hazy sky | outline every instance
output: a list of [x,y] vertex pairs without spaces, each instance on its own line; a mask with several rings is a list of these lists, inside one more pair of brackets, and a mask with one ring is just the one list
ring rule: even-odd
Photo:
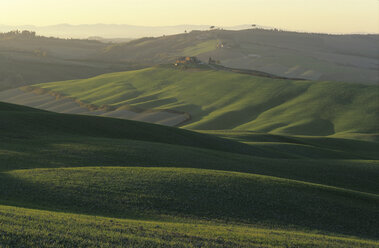
[[0,24],[11,25],[21,25],[25,24],[36,25],[48,25],[64,23],[75,24],[92,24],[97,23],[142,25],[153,26],[187,24],[200,24],[225,26],[254,23],[261,25],[301,31],[330,32],[346,33],[357,32],[379,32],[379,0],[189,0],[185,1],[179,0],[0,0]]

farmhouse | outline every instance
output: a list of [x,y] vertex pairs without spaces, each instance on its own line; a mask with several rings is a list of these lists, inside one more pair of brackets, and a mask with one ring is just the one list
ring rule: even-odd
[[196,57],[190,57],[186,56],[188,57],[178,57],[175,63],[176,67],[177,66],[181,64],[199,64],[202,62]]

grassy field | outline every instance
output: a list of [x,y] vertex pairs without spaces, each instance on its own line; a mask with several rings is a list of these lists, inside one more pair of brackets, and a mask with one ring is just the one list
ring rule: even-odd
[[377,124],[379,120],[377,115],[379,93],[378,86],[367,86],[333,82],[320,82],[298,81],[258,77],[223,71],[216,71],[208,68],[183,70],[173,68],[169,66],[159,66],[141,70],[118,73],[107,74],[88,79],[40,84],[36,86],[78,99],[84,102],[100,106],[107,105],[116,107],[127,106],[143,108],[171,109],[190,113],[192,120],[184,125],[185,128],[197,130],[251,130],[278,134],[323,136],[340,134],[344,135],[353,134],[379,134]]
[[2,137],[0,144],[0,244],[6,247],[36,246],[43,247],[222,247],[378,247],[379,199],[379,164],[377,160],[378,142],[319,137],[290,136],[238,131],[227,131],[199,132],[131,121],[87,116],[59,114],[8,104],[0,103],[0,128]]
[[377,207],[379,200],[377,195],[308,183],[259,175],[199,169],[151,168],[113,168],[88,167],[84,168],[50,169],[20,170],[1,174],[1,187],[6,191],[1,193],[0,197],[4,203],[20,206],[56,210],[66,212],[80,213],[123,218],[134,217],[147,219],[186,218],[193,220],[202,219],[218,220],[278,227],[296,226],[302,229],[314,229],[322,231],[355,235],[366,237],[375,237],[378,228]]
[[352,248],[360,247],[365,248],[378,246],[377,242],[345,237],[333,237],[323,234],[302,232],[291,230],[263,228],[229,224],[228,225],[212,222],[187,223],[138,220],[109,218],[35,210],[4,206],[0,206],[0,232],[7,235],[0,235],[0,244],[12,247],[16,246],[63,247],[182,247],[247,247],[256,248],[289,247]]
[[204,53],[210,52],[216,49],[216,46],[221,42],[217,40],[208,40],[210,41],[203,42],[191,47],[188,47],[183,50],[183,55],[186,56],[197,56]]

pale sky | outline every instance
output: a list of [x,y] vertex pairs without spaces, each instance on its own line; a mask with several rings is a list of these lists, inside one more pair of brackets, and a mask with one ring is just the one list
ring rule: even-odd
[[302,31],[338,33],[367,32],[379,34],[379,0],[183,0],[43,0],[0,0],[0,24],[7,25],[36,25],[41,26],[65,23],[72,24],[93,24],[97,23],[143,25],[148,26],[161,26],[185,24],[200,24],[222,26],[228,26],[244,24],[255,24],[292,30]]

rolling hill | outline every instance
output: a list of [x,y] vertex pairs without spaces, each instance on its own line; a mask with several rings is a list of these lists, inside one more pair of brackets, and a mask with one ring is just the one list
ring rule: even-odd
[[108,61],[137,62],[156,64],[171,62],[178,56],[197,56],[204,61],[208,61],[209,56],[218,61],[223,65],[234,68],[257,70],[285,77],[292,77],[323,81],[338,81],[368,84],[378,84],[379,80],[377,72],[378,67],[379,35],[334,35],[290,32],[264,29],[248,29],[236,31],[225,30],[197,31],[176,35],[153,38],[144,38],[132,41],[128,43],[109,46],[95,57]]
[[[337,135],[342,136],[375,138],[378,132],[378,124],[379,91],[378,86],[359,85],[355,84],[331,82],[319,82],[261,77],[221,70],[216,70],[205,65],[194,68],[178,68],[168,65],[163,65],[134,71],[106,74],[88,79],[38,84],[23,90],[40,94],[71,99],[87,105],[121,111],[127,109],[132,111],[157,110],[175,111],[179,113],[188,113],[191,119],[180,125],[185,128],[196,130],[233,130],[265,132],[278,134],[324,136]],[[0,100],[20,104],[28,104],[28,102],[13,95],[9,92],[2,92]],[[39,105],[31,104],[30,106],[49,109],[49,105],[42,101]]]
[[[378,227],[378,163],[376,159],[378,143],[374,142],[331,138],[309,138],[230,132],[226,133],[218,132],[218,136],[175,128],[139,122],[100,117],[60,114],[0,102],[0,128],[2,136],[0,143],[0,231],[0,243],[11,246],[38,244],[45,247],[91,246],[95,243],[105,246],[193,247],[198,246],[224,247],[229,246],[249,247],[294,246],[333,247],[376,247],[378,238],[376,231]],[[308,156],[306,152],[292,151],[290,147],[294,144],[319,153],[317,160]],[[290,149],[274,149],[279,144]],[[320,147],[325,147],[321,154]]]

